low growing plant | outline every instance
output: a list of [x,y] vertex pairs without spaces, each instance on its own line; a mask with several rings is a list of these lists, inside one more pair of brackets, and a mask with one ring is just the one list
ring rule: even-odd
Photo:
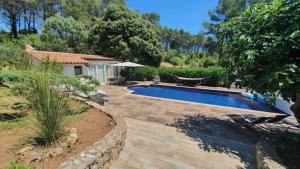
[[11,82],[23,81],[24,79],[28,78],[29,74],[27,71],[0,71],[0,86],[4,84],[4,83]]
[[13,162],[11,163],[3,169],[30,169],[32,168],[26,165],[20,164],[19,164],[15,162]]

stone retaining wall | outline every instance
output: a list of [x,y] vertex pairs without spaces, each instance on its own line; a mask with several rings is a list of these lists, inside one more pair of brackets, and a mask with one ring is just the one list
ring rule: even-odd
[[78,155],[70,158],[70,159],[59,166],[59,169],[108,169],[112,161],[117,159],[125,144],[126,132],[126,127],[127,129],[126,122],[119,115],[112,112],[107,112],[104,107],[94,102],[87,101],[86,103],[91,106],[105,113],[109,116],[115,121],[116,125],[113,129],[97,142],[92,145]]
[[277,155],[273,147],[264,141],[262,140],[261,140],[257,143],[256,148],[257,168],[260,169],[286,169],[286,167],[281,164],[280,163],[281,160],[280,159]]

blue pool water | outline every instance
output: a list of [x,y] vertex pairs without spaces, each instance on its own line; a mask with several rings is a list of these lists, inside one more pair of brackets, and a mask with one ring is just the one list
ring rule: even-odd
[[133,91],[134,94],[163,98],[179,100],[209,104],[223,106],[239,108],[253,110],[265,111],[270,112],[283,113],[278,109],[267,104],[262,102],[249,99],[240,95],[241,94],[234,93],[217,91],[213,91],[198,89],[187,88],[155,85],[151,85],[147,86],[133,86],[128,88]]

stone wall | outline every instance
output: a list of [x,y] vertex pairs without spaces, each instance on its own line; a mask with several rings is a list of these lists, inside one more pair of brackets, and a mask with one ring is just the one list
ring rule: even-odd
[[86,103],[91,106],[105,113],[112,118],[116,122],[116,126],[100,140],[89,147],[78,155],[70,158],[70,159],[59,166],[59,169],[108,169],[112,161],[117,159],[125,144],[126,132],[126,127],[127,129],[126,122],[119,115],[112,112],[107,112],[104,107],[94,102],[87,101]]

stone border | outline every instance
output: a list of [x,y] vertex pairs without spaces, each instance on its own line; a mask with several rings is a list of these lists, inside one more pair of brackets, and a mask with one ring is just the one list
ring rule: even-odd
[[110,167],[112,161],[117,159],[120,153],[123,149],[125,145],[125,141],[127,133],[127,126],[125,120],[122,119],[120,115],[112,112],[107,112],[104,107],[94,102],[86,101],[87,104],[103,112],[107,115],[113,119],[116,124],[116,126],[100,140],[84,150],[79,155],[72,157],[65,162],[60,165],[58,169],[106,169]]
[[259,169],[286,169],[286,167],[281,164],[281,160],[277,155],[274,149],[271,145],[266,142],[262,140],[260,140],[256,145],[256,149],[257,167]]

